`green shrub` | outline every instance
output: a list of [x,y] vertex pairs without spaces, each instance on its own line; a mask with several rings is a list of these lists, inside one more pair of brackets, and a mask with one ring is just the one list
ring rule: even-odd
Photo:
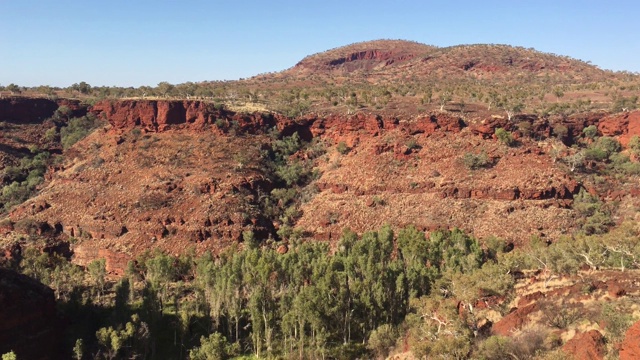
[[598,198],[591,195],[583,189],[579,193],[574,196],[573,209],[583,216],[584,220],[582,226],[582,230],[586,235],[595,234],[599,234],[606,233],[613,222],[609,213],[603,206],[602,202]]
[[421,148],[420,147],[416,140],[412,138],[412,139],[409,140],[406,145],[409,150],[417,149]]
[[585,154],[586,159],[598,161],[603,161],[608,160],[611,155],[616,153],[621,150],[621,146],[619,142],[614,138],[605,136],[600,138],[595,142],[590,145],[588,149],[586,149]]
[[294,200],[298,193],[297,193],[296,189],[290,188],[276,188],[271,191],[271,196],[273,200],[277,201],[279,205],[284,206],[288,204],[293,200]]
[[491,336],[484,341],[480,342],[476,355],[478,359],[493,360],[501,360],[511,358],[512,356],[514,344],[512,339],[508,337],[500,336]]
[[288,137],[284,137],[280,140],[276,140],[273,145],[273,150],[276,154],[276,160],[283,160],[284,158],[293,154],[300,150],[302,148],[303,144],[298,133],[296,131],[294,134]]
[[508,131],[502,128],[498,128],[495,130],[495,134],[499,141],[508,146],[512,146],[515,145],[515,141],[513,138],[512,134]]
[[32,158],[27,157],[23,158],[18,166],[9,166],[5,168],[3,175],[4,181],[10,184],[3,187],[0,193],[0,203],[4,205],[5,210],[9,210],[13,206],[23,202],[30,197],[38,185],[44,181],[44,176],[47,167],[50,161],[50,154],[47,152],[42,152],[37,154]]
[[556,137],[560,139],[564,139],[568,137],[569,132],[567,126],[560,124],[557,125],[553,127],[553,132],[556,136]]
[[384,199],[377,195],[372,198],[373,203],[377,206],[384,206],[386,203]]
[[621,150],[621,146],[619,142],[615,139],[611,137],[605,137],[607,136],[599,138],[596,142],[596,146],[599,148],[603,149],[608,155],[612,154]]
[[630,152],[636,156],[640,156],[640,137],[636,135],[632,136],[628,144],[628,149],[629,147]]
[[243,242],[246,244],[247,248],[252,249],[259,247],[259,242],[256,238],[254,232],[250,230],[246,230],[242,232],[242,234]]
[[484,152],[479,154],[465,153],[462,158],[462,164],[469,169],[474,170],[486,167],[488,167],[491,163],[486,153]]
[[336,148],[336,149],[340,154],[344,154],[343,155],[348,153],[350,149],[349,148],[344,141],[340,141],[342,142],[339,142]]
[[285,165],[279,166],[276,170],[277,176],[285,182],[289,186],[297,184],[304,180],[304,178],[308,175],[308,171],[300,162],[296,162],[289,165]]
[[633,110],[637,108],[638,104],[638,96],[623,97],[621,96],[615,98],[612,105],[612,111],[616,112]]
[[4,205],[4,209],[8,211],[12,207],[23,202],[28,198],[31,193],[31,190],[26,183],[22,184],[23,183],[13,182],[9,185],[4,187],[2,190],[1,200]]
[[233,352],[227,340],[222,334],[216,332],[206,337],[202,336],[200,339],[200,346],[189,351],[189,358],[193,360],[224,360],[230,358],[231,353]]
[[601,317],[605,321],[607,325],[605,334],[606,338],[615,342],[621,340],[627,330],[631,324],[632,318],[627,312],[616,309],[613,305],[609,304],[605,304],[602,308]]
[[587,127],[586,126],[583,130],[583,134],[588,138],[593,139],[597,136],[598,131],[596,126],[595,125],[591,125]]
[[58,118],[58,119],[62,118],[66,118],[70,117],[73,113],[71,109],[68,107],[64,105],[61,105],[54,113],[54,118]]
[[83,117],[71,119],[66,127],[61,128],[60,131],[61,142],[64,149],[67,149],[80,140],[88,135],[95,129],[101,125],[101,122],[96,117],[91,114]]
[[604,161],[608,159],[609,154],[607,152],[600,148],[596,147],[591,147],[593,148],[589,148],[584,151],[585,159],[590,160],[600,161]]
[[522,121],[518,123],[518,129],[523,136],[530,136],[532,133],[532,125],[530,122],[526,121]]
[[226,120],[221,118],[217,118],[214,123],[216,127],[223,130],[226,129],[228,124]]
[[377,358],[386,358],[395,345],[397,340],[399,336],[397,329],[393,326],[389,324],[385,324],[380,326],[376,329],[372,331],[367,342],[367,348],[375,354]]
[[58,140],[58,132],[57,127],[54,126],[46,131],[44,136],[46,141],[50,142],[54,142]]
[[613,173],[632,176],[633,175],[640,175],[640,163],[636,162],[632,162],[628,156],[621,153],[615,153],[610,156],[609,159],[612,163],[608,166]]

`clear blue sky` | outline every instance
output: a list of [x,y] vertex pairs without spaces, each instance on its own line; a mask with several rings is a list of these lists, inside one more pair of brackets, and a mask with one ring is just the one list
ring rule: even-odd
[[637,23],[640,13],[640,2],[633,0],[529,0],[480,1],[358,0],[290,1],[286,0],[214,0],[208,1],[122,0],[0,0],[0,86],[14,83],[25,86],[43,85],[65,86],[82,81],[95,85],[153,86],[162,81],[173,83],[210,80],[231,80],[289,68],[305,56],[350,43],[384,38],[411,40],[438,46],[481,43],[497,43],[528,47],[589,61],[605,69],[640,71],[640,41]]

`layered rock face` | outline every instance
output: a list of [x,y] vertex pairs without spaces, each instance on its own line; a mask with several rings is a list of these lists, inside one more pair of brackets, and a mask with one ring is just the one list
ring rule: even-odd
[[0,269],[0,355],[14,350],[18,359],[59,359],[63,358],[60,347],[63,333],[61,322],[57,317],[53,290],[33,279],[10,270]]
[[274,115],[261,113],[245,115],[227,111],[221,108],[216,108],[213,104],[200,101],[146,100],[132,100],[112,101],[106,100],[97,103],[91,108],[91,112],[109,121],[113,128],[119,130],[129,130],[135,127],[151,132],[160,132],[168,130],[173,126],[178,128],[186,126],[194,130],[201,129],[204,125],[213,124],[220,119],[226,127],[231,121],[239,127],[238,131],[253,133],[261,129],[275,125],[276,119]]

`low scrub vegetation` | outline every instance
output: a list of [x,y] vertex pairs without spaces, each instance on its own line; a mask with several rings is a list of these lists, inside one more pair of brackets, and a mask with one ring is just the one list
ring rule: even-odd
[[[574,274],[585,265],[592,267],[640,268],[640,249],[635,242],[638,232],[634,224],[625,224],[614,232],[602,235],[581,235],[574,239],[563,239],[550,246],[534,239],[528,248],[504,253],[504,242],[495,238],[487,239],[485,245],[459,230],[433,232],[428,236],[411,226],[394,231],[388,226],[358,235],[346,229],[333,251],[326,244],[290,242],[287,254],[276,252],[277,244],[262,247],[257,243],[242,250],[232,248],[216,257],[208,253],[198,257],[190,253],[177,257],[157,252],[143,254],[130,264],[125,276],[116,281],[107,278],[104,259],[92,262],[85,270],[68,262],[65,258],[28,248],[20,261],[9,265],[51,286],[59,300],[60,310],[70,321],[65,347],[78,358],[152,358],[154,353],[173,358],[226,359],[241,356],[299,358],[382,358],[397,350],[400,339],[407,339],[415,356],[428,358],[437,357],[501,359],[516,356],[523,359],[557,353],[560,342],[554,329],[566,329],[591,316],[579,305],[541,301],[542,317],[537,327],[526,328],[510,337],[474,335],[476,313],[471,305],[481,296],[509,297],[514,295],[515,273],[539,269],[545,282],[557,276]],[[612,305],[603,307],[599,316],[607,321],[606,338],[617,342],[633,319]],[[285,200],[294,195],[280,189],[278,196]]]

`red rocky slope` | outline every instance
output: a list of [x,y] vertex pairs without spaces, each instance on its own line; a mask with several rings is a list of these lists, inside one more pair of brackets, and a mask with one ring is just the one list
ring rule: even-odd
[[[470,122],[449,114],[427,114],[409,118],[360,113],[355,115],[308,116],[294,120],[266,113],[238,114],[203,102],[188,101],[121,100],[100,102],[89,110],[109,121],[110,126],[91,135],[68,151],[65,164],[49,176],[51,180],[38,196],[11,212],[12,223],[31,221],[38,232],[58,236],[72,236],[81,239],[75,249],[77,262],[85,263],[97,257],[107,257],[110,270],[121,271],[130,257],[151,248],[158,248],[177,254],[192,246],[198,249],[219,249],[241,239],[243,231],[252,230],[261,237],[275,236],[278,219],[268,219],[259,211],[258,200],[273,187],[259,162],[259,153],[273,141],[265,134],[274,126],[285,136],[298,132],[304,140],[319,138],[329,152],[314,163],[322,176],[310,187],[316,189],[302,207],[302,216],[296,225],[312,237],[335,240],[346,226],[361,232],[389,223],[394,226],[414,224],[423,229],[460,227],[480,237],[495,235],[517,243],[526,242],[533,234],[552,240],[573,230],[576,215],[571,208],[571,199],[582,185],[548,154],[553,149],[547,140],[559,120],[522,117],[517,121],[529,121],[537,141],[520,136],[520,145],[511,149],[495,140],[492,134],[498,126],[510,129],[518,137],[515,125],[499,117]],[[585,126],[599,123],[603,113],[561,120],[572,135],[577,137]],[[470,170],[460,161],[465,153],[486,153],[490,164],[484,169]],[[624,113],[618,122],[622,135],[629,132]],[[334,147],[341,142],[351,150],[342,155]],[[616,117],[607,117],[605,121],[614,124]]]

